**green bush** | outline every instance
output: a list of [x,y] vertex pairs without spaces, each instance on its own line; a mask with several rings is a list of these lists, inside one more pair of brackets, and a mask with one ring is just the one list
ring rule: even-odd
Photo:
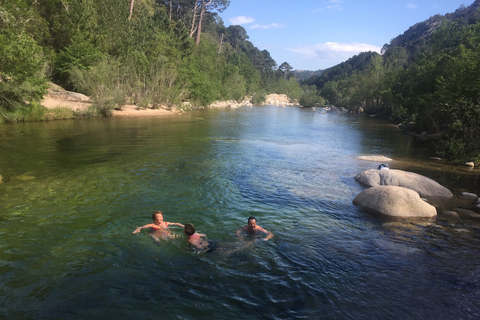
[[125,105],[127,96],[126,81],[121,65],[118,61],[111,58],[104,58],[97,63],[86,70],[75,67],[71,70],[70,75],[72,82],[77,90],[90,96],[92,100],[93,107],[97,109],[102,116],[106,117],[112,115],[114,109],[120,109]]
[[252,96],[251,100],[252,104],[257,105],[259,105],[265,102],[266,100],[266,92],[264,91],[259,91],[261,92],[254,93]]

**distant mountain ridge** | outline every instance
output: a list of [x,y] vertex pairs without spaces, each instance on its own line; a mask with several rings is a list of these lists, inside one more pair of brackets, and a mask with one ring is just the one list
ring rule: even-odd
[[293,72],[294,76],[297,81],[303,81],[312,77],[316,76],[320,76],[325,70],[322,70],[320,69],[316,71],[300,70],[294,70]]
[[392,39],[390,44],[385,44],[382,50],[382,55],[390,48],[397,46],[405,48],[411,55],[414,55],[420,51],[428,49],[432,39],[433,33],[440,27],[446,23],[453,22],[459,27],[476,23],[480,20],[480,0],[476,0],[470,6],[466,7],[463,5],[458,8],[455,12],[446,14],[445,16],[437,14],[422,22],[417,23],[409,28],[402,34]]
[[[480,0],[476,0],[468,7],[461,5],[455,12],[444,15],[437,14],[422,22],[417,23],[408,29],[402,34],[392,39],[390,43],[383,46],[381,54],[385,54],[390,49],[397,47],[404,48],[408,54],[408,63],[412,62],[417,56],[430,49],[432,38],[435,31],[446,23],[455,23],[457,27],[474,24],[480,21]],[[295,71],[295,78],[305,84],[314,85],[321,89],[326,82],[339,79],[350,75],[354,72],[363,70],[370,65],[372,56],[379,54],[373,52],[363,52],[339,64],[324,70],[312,71]],[[311,78],[306,77],[310,74],[312,74]]]
[[371,61],[373,57],[380,55],[376,52],[370,52],[363,52],[359,54],[352,57],[346,61],[325,70],[318,76],[313,76],[300,82],[307,85],[314,85],[321,89],[325,83],[329,81],[342,79],[347,77],[351,75],[355,72],[364,70],[371,65]]

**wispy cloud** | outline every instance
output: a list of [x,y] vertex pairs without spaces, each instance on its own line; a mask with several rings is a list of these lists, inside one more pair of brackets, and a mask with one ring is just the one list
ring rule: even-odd
[[412,3],[408,3],[406,6],[407,9],[417,9],[418,7],[416,4]]
[[270,23],[272,24],[264,25],[256,24],[249,27],[251,29],[275,29],[284,28],[285,26],[285,25],[277,23]]
[[340,11],[344,9],[342,5],[343,1],[344,0],[330,0],[326,2],[324,7],[320,7],[316,9],[315,9],[312,11],[317,13],[319,12],[323,12],[326,10],[336,11]]
[[329,67],[345,61],[351,57],[362,52],[371,51],[380,52],[381,48],[371,44],[352,42],[354,43],[325,42],[327,43],[323,43],[286,48],[287,51],[299,54],[301,56],[306,59],[315,60],[326,65],[326,67]]
[[255,21],[256,20],[250,17],[242,16],[236,16],[238,17],[234,17],[229,20],[230,21],[232,25],[240,25],[247,24],[251,23]]
[[343,0],[330,0],[328,6],[327,4],[327,9],[332,10],[343,10],[343,5],[342,7]]
[[[239,16],[229,19],[229,20],[232,25],[244,25],[253,23],[255,20],[254,18],[245,16]],[[266,25],[258,24],[259,23],[251,25],[247,28],[252,29],[277,29],[285,27],[285,25],[277,23],[265,24]]]

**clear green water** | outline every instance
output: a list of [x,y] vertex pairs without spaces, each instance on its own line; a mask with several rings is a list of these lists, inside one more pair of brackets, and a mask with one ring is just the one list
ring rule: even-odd
[[[164,118],[114,118],[5,125],[0,127],[0,173],[4,181],[0,188],[0,317],[11,319],[403,319],[471,319],[480,317],[480,244],[478,224],[472,221],[417,223],[383,223],[352,206],[352,199],[363,189],[352,179],[356,174],[379,164],[356,159],[359,155],[381,154],[395,159],[393,166],[427,175],[454,190],[478,191],[478,172],[428,160],[429,150],[399,131],[370,119],[348,115],[324,114],[296,108],[259,107],[195,112]],[[177,238],[155,244],[145,231],[137,237],[131,233],[137,227],[151,222],[151,212],[162,209],[166,221],[189,223],[228,250],[198,256],[188,245],[180,228],[171,227]],[[258,224],[276,234],[270,242],[260,241],[244,248],[233,235],[249,215],[256,215]]]

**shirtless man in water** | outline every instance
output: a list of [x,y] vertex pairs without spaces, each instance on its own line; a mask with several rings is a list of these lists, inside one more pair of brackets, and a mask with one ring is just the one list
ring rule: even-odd
[[255,217],[251,216],[248,219],[248,224],[245,226],[241,228],[236,231],[236,235],[240,237],[242,233],[246,233],[248,235],[252,236],[260,234],[260,233],[267,234],[267,236],[261,240],[267,241],[273,237],[275,235],[269,231],[257,225],[256,221],[257,222]]

